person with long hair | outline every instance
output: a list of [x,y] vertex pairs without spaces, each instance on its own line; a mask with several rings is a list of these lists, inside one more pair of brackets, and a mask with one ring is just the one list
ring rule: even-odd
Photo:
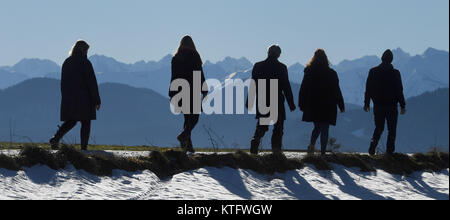
[[[171,84],[171,88],[173,82],[180,79],[189,82],[190,96],[188,101],[181,99],[179,103],[180,106],[189,105],[188,111],[183,111],[184,119],[183,131],[177,137],[181,147],[185,152],[194,153],[195,151],[193,147],[191,136],[192,131],[198,123],[201,110],[201,101],[197,102],[196,101],[206,97],[209,91],[201,89],[196,94],[194,87],[194,76],[195,72],[201,72],[200,81],[201,88],[207,88],[202,66],[202,60],[196,48],[193,39],[187,35],[182,38],[177,51],[173,57],[171,65],[172,69]],[[169,89],[169,96],[172,102],[173,97],[182,91]]]
[[72,48],[62,67],[61,78],[61,93],[62,97],[61,102],[60,120],[64,122],[59,128],[55,135],[49,141],[52,149],[58,149],[58,145],[63,136],[68,132],[79,122],[81,122],[81,129],[80,133],[81,139],[81,150],[87,150],[91,126],[91,120],[96,120],[96,113],[100,108],[101,102],[97,82],[92,64],[87,57],[89,47],[88,43],[82,40],[78,40]]
[[328,57],[323,49],[318,49],[304,70],[304,75],[299,94],[299,107],[303,114],[302,120],[306,122],[314,122],[314,127],[308,148],[308,153],[313,153],[315,150],[315,143],[320,135],[321,147],[321,155],[325,155],[328,142],[329,128],[330,125],[336,125],[337,115],[337,106],[343,114],[345,110],[344,100],[340,89],[338,76],[335,70],[330,67]]

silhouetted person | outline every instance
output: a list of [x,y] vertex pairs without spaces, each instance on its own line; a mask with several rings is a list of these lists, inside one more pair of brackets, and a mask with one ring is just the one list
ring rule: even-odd
[[64,122],[55,135],[50,140],[50,142],[52,149],[57,149],[60,139],[75,126],[77,122],[81,122],[81,149],[86,151],[90,134],[91,120],[96,120],[96,109],[100,110],[101,100],[99,94],[97,82],[92,64],[87,57],[89,46],[85,41],[80,40],[75,43],[72,49],[69,56],[65,61],[62,67],[61,86],[61,92],[62,96],[61,105],[61,121]]
[[306,122],[314,122],[314,128],[311,137],[310,144],[308,148],[308,153],[313,153],[315,149],[315,143],[320,135],[321,147],[321,154],[325,155],[328,142],[329,128],[330,125],[336,125],[337,115],[337,108],[338,106],[341,112],[345,112],[345,107],[343,97],[340,89],[338,75],[329,65],[329,61],[326,54],[323,49],[318,49],[304,70],[304,75],[299,94],[299,107],[303,114],[302,120]]
[[366,112],[370,111],[370,100],[372,100],[374,104],[374,108],[375,130],[370,144],[369,153],[370,155],[374,155],[380,138],[385,126],[385,121],[387,121],[388,134],[386,154],[393,154],[395,150],[395,143],[398,114],[398,103],[401,107],[401,113],[402,115],[406,113],[406,105],[403,93],[403,87],[400,72],[392,66],[393,56],[391,50],[386,50],[382,56],[382,63],[378,66],[371,69],[368,76],[366,84],[365,101],[364,109]]
[[[202,66],[202,60],[191,37],[189,36],[184,36],[181,41],[178,49],[172,60],[172,69],[171,84],[174,80],[179,79],[187,80],[190,86],[190,113],[184,113],[184,122],[183,131],[177,137],[183,150],[193,153],[195,152],[193,148],[191,137],[191,133],[199,120],[200,112],[195,112],[194,99],[198,98],[202,95],[204,100],[208,93],[207,91],[202,91],[197,94],[194,91],[194,71],[201,71],[201,85],[205,84],[205,79]],[[169,95],[171,99],[180,91],[169,91]],[[197,107],[201,110],[201,102],[199,102]],[[181,106],[184,100],[181,100],[179,104]]]
[[[271,142],[272,146],[272,151],[275,153],[281,153],[282,147],[282,141],[284,126],[284,121],[286,120],[285,103],[286,98],[291,111],[295,111],[295,105],[290,84],[288,77],[288,71],[286,65],[278,61],[281,54],[281,48],[277,45],[273,45],[268,50],[268,58],[261,62],[256,63],[253,68],[252,77],[256,84],[256,117],[258,121],[253,139],[251,141],[251,145],[250,152],[253,154],[258,154],[259,146],[262,138],[268,130],[269,126],[261,123],[261,118],[267,118],[268,114],[262,114],[258,105],[259,101],[259,93],[265,92],[258,87],[258,80],[262,79],[265,80],[266,86],[266,92],[265,94],[267,106],[273,105],[270,102],[270,94],[273,93],[278,96],[278,103],[275,104],[278,110],[277,120],[274,125]],[[270,91],[270,79],[276,79],[278,84],[278,91]],[[249,107],[249,101],[252,101],[250,96],[247,100],[247,107]]]

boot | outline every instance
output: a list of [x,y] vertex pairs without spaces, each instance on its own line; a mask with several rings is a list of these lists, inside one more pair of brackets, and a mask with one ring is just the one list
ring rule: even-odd
[[186,151],[189,153],[194,154],[195,152],[195,150],[194,150],[191,138],[189,137],[187,141],[186,147]]
[[373,156],[374,154],[375,156],[377,144],[376,142],[372,140],[370,144],[369,151],[369,155]]
[[321,156],[325,156],[326,154],[326,147],[327,146],[321,148]]
[[251,146],[250,151],[251,154],[257,155],[258,153],[260,141],[259,141],[255,139],[254,138],[251,142]]
[[282,142],[281,138],[272,138],[272,150],[273,154],[281,154],[282,152]]
[[177,136],[177,140],[180,142],[180,146],[185,153],[188,149],[187,150],[188,146],[188,141],[185,135],[183,134],[185,133],[181,133],[181,134]]
[[308,154],[314,154],[315,150],[315,145],[311,144],[308,146],[307,153]]
[[59,138],[58,138],[56,136],[52,137],[49,141],[50,145],[52,150],[58,150],[59,148]]

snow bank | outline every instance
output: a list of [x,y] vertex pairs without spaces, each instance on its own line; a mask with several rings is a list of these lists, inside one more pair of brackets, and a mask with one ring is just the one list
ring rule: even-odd
[[38,165],[18,171],[0,169],[0,199],[101,199],[137,199],[141,200],[156,199],[221,199],[301,199],[432,199],[449,200],[449,169],[434,173],[426,172],[415,172],[408,176],[393,175],[380,170],[373,172],[360,172],[358,168],[346,168],[340,165],[333,164],[333,171],[319,171],[311,165],[307,165],[303,169],[289,171],[285,173],[276,173],[272,175],[262,175],[249,170],[226,168],[216,168],[208,167],[178,174],[168,179],[161,180],[153,173],[149,171],[129,172],[114,170],[112,177],[100,177],[92,175],[82,170],[77,170],[71,165],[61,170],[55,170],[43,165]]

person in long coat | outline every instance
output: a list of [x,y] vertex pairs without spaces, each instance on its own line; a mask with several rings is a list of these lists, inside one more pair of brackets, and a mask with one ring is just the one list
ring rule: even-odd
[[321,137],[321,155],[325,154],[328,142],[329,128],[330,125],[336,125],[337,115],[337,106],[343,112],[345,112],[345,107],[343,97],[340,89],[338,76],[336,72],[329,66],[329,62],[326,54],[323,49],[318,49],[307,66],[304,71],[304,75],[299,94],[299,107],[303,114],[302,120],[306,122],[314,122],[314,129],[312,133],[308,150],[309,153],[314,152],[315,143],[319,136]]
[[[173,56],[171,66],[172,66],[171,87],[175,80],[185,80],[189,85],[189,94],[190,92],[189,103],[185,100],[181,99],[178,104],[179,106],[188,105],[187,111],[183,111],[184,119],[183,131],[179,134],[177,138],[183,150],[187,152],[194,153],[194,151],[191,136],[192,131],[198,123],[201,112],[201,100],[207,96],[208,92],[203,70],[202,65],[202,60],[196,48],[193,40],[190,36],[186,35],[182,39],[175,55]],[[179,93],[182,92],[180,87],[176,89],[169,89],[169,96],[171,100]],[[200,87],[198,91],[194,88],[195,83],[194,82],[195,77],[194,76],[195,72],[200,73],[200,75],[198,84]]]
[[[274,45],[268,48],[268,56],[266,60],[256,63],[253,68],[252,73],[252,79],[255,83],[256,93],[252,98],[250,93],[247,99],[247,108],[249,108],[249,103],[256,99],[256,119],[258,119],[255,132],[251,143],[250,152],[253,154],[258,154],[259,146],[261,141],[270,126],[268,124],[262,123],[261,118],[268,118],[274,112],[270,112],[267,114],[263,114],[259,108],[259,97],[262,92],[266,98],[266,105],[270,106],[274,104],[269,102],[271,94],[277,94],[278,103],[275,103],[277,110],[277,119],[274,123],[274,125],[271,142],[273,153],[281,153],[282,147],[282,140],[284,129],[284,123],[286,119],[285,102],[287,101],[291,111],[296,110],[290,83],[288,77],[288,73],[287,66],[278,60],[281,54],[281,49],[278,45]],[[276,80],[278,84],[278,91],[271,91],[270,87],[271,80]],[[258,80],[265,80],[266,85],[265,87],[265,91],[259,88]]]
[[91,124],[91,120],[96,120],[96,113],[100,108],[101,102],[97,82],[92,64],[87,57],[89,46],[85,41],[80,40],[75,43],[72,49],[69,56],[65,61],[62,67],[61,86],[61,93],[62,97],[61,101],[60,120],[64,122],[59,128],[57,132],[50,140],[50,142],[52,149],[58,149],[58,145],[63,136],[68,132],[79,122],[81,122],[81,129],[80,133],[81,139],[81,149],[86,150],[87,148],[90,134]]

